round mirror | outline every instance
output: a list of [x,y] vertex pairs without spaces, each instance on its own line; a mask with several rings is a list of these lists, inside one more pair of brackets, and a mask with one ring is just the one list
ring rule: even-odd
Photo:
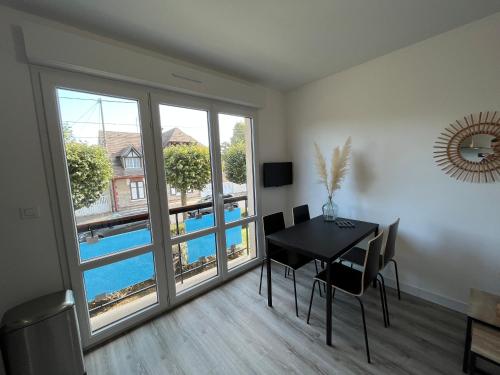
[[488,134],[476,134],[466,138],[461,142],[460,147],[460,153],[463,159],[469,161],[478,163],[492,159],[495,155],[495,149],[494,151],[495,144],[494,140],[497,139],[493,136]]
[[472,114],[452,123],[441,132],[435,143],[434,159],[439,167],[448,175],[459,180],[477,183],[500,181],[500,119],[497,111],[482,113],[476,115]]

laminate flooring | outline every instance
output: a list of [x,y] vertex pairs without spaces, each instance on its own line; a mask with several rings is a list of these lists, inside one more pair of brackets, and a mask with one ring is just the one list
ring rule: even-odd
[[[465,316],[451,310],[404,293],[400,302],[394,289],[387,288],[391,323],[391,328],[384,328],[378,289],[369,289],[364,299],[372,363],[366,362],[361,315],[357,301],[351,296],[337,291],[333,308],[333,347],[325,346],[325,299],[315,293],[310,324],[305,324],[315,266],[311,264],[296,272],[299,309],[299,319],[295,315],[292,279],[284,277],[283,267],[273,264],[273,308],[267,308],[265,269],[262,295],[258,295],[259,267],[179,307],[88,353],[85,358],[88,375],[219,374],[357,374],[460,374],[465,330]],[[500,374],[495,368],[486,364],[492,373]]]

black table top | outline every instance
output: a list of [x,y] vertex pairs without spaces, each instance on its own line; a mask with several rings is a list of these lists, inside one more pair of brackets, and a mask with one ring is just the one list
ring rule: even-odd
[[333,222],[325,222],[322,215],[307,221],[293,226],[267,236],[266,239],[274,244],[323,261],[332,262],[366,237],[378,230],[378,224],[350,219],[338,218],[341,220],[349,220],[356,226],[353,228],[340,228]]

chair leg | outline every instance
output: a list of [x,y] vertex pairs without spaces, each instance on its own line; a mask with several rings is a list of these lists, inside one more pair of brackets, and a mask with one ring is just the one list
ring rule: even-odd
[[263,274],[264,262],[263,260],[261,267],[260,281],[259,288],[259,295],[261,295],[261,290],[262,284]]
[[378,276],[380,276],[381,282],[384,298],[386,315],[387,323],[388,327],[390,327],[390,314],[389,314],[387,298],[385,284],[385,280],[382,274],[378,272]]
[[362,314],[362,318],[364,331],[365,343],[367,359],[368,364],[369,363],[371,363],[369,349],[368,339],[366,325],[364,308],[363,304],[360,298],[358,297],[356,297],[360,305],[361,310]]
[[285,270],[284,277],[287,278],[288,267],[285,266]]
[[383,313],[384,327],[388,328],[387,327],[387,322],[386,317],[385,304],[383,295],[383,291],[382,286],[380,280],[376,279],[377,283],[378,283],[381,302],[382,310]]
[[[316,272],[316,274],[319,274],[317,262],[316,258],[314,261]],[[319,294],[321,298],[322,296],[321,285],[320,287],[319,285]]]
[[314,294],[316,283],[318,283],[317,279],[316,281],[315,279],[313,283],[312,290],[310,300],[309,308],[308,311],[307,320],[307,324],[309,324],[311,310]]
[[476,357],[475,353],[471,352],[470,354],[469,365],[469,374],[474,375],[476,372]]
[[296,314],[297,318],[299,316],[298,313],[297,293],[296,288],[295,270],[292,270],[293,279],[294,289],[295,304]]
[[397,284],[398,300],[401,300],[400,288],[399,279],[397,263],[394,259],[389,260],[392,262],[393,262],[395,268],[396,282]]

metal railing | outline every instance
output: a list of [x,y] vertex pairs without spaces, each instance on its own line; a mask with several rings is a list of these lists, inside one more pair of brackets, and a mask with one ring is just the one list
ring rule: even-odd
[[[131,225],[135,224],[139,228],[149,226],[149,214],[147,211],[143,212],[136,211],[128,216],[125,212],[122,216],[111,218],[105,218],[87,223],[77,225],[78,234],[90,233],[93,237],[99,231],[105,235],[106,230],[111,231],[120,232],[129,231]],[[201,273],[205,270],[216,266],[216,259],[212,259],[206,262],[199,262],[200,264],[187,268],[183,265],[181,243],[177,244],[177,252],[173,254],[175,280],[183,283],[185,279],[197,274]],[[175,215],[175,235],[181,235],[180,227],[184,220],[184,214],[190,214],[195,217],[205,214],[213,213],[213,201],[208,201],[169,209],[169,215]],[[130,293],[124,296],[102,304],[89,310],[91,312],[113,305],[125,299],[142,292],[157,285],[154,284]],[[245,201],[245,216],[248,209],[248,199],[246,195],[231,197],[224,198],[224,206],[230,205],[241,201]],[[248,229],[246,231],[246,247],[237,249],[233,246],[227,253],[229,257],[233,257],[245,251],[249,254],[249,250]],[[179,215],[183,215],[182,223],[179,219]],[[209,209],[203,212],[201,211],[205,209]]]

